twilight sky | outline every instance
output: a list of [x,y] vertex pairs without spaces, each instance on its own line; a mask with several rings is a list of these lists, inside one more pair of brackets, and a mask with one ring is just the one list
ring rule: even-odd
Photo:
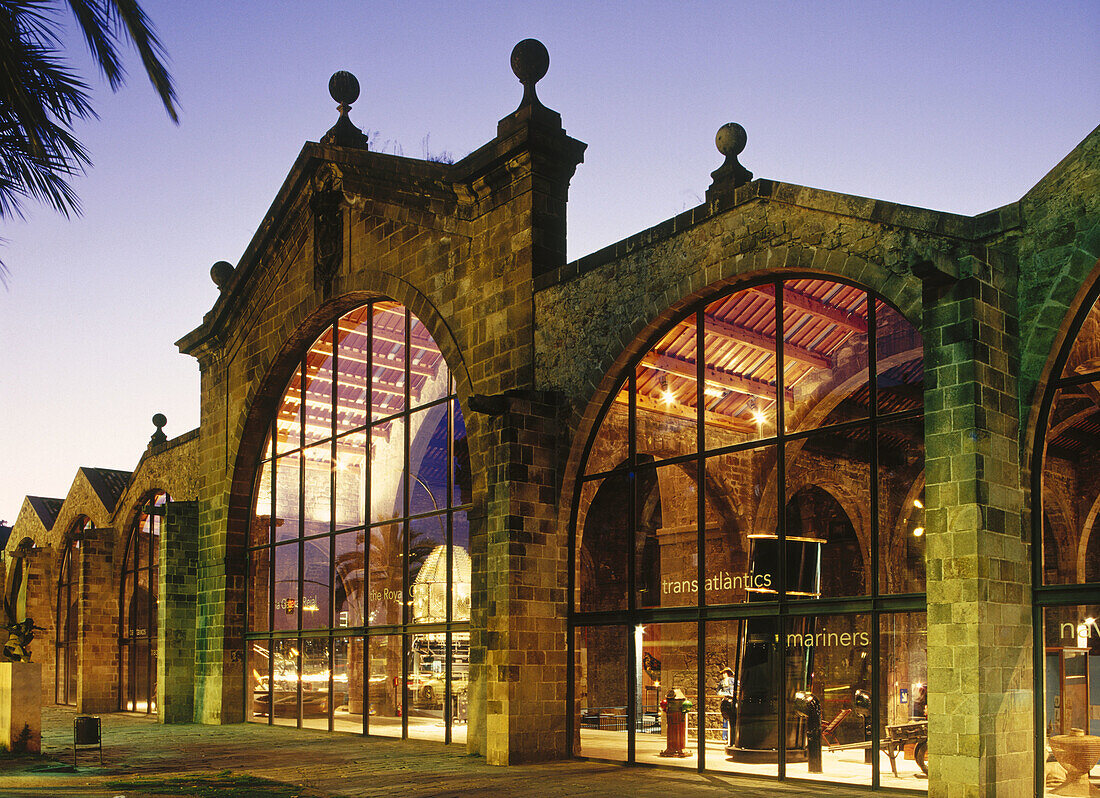
[[[64,497],[79,466],[134,469],[149,439],[154,412],[166,413],[170,438],[198,425],[198,367],[173,342],[198,325],[218,294],[208,274],[214,260],[238,261],[305,140],[316,141],[337,119],[326,81],[337,68],[356,73],[363,90],[350,117],[372,136],[372,148],[417,157],[445,152],[458,159],[493,137],[497,121],[517,107],[522,91],[507,62],[515,42],[538,37],[550,51],[551,67],[538,89],[540,100],[561,113],[568,133],[590,145],[569,190],[569,258],[577,258],[700,203],[720,158],[713,135],[728,120],[745,125],[749,144],[740,159],[756,176],[970,215],[1016,201],[1100,122],[1100,2],[1077,2],[543,2],[264,2],[144,0],[168,50],[180,100],[181,125],[171,125],[132,55],[129,85],[116,95],[93,77],[99,119],[79,126],[95,166],[75,183],[85,214],[71,221],[38,207],[25,222],[0,222],[0,256],[11,272],[0,298],[0,519],[14,522],[24,494]],[[81,42],[69,40],[75,64],[88,68]]]

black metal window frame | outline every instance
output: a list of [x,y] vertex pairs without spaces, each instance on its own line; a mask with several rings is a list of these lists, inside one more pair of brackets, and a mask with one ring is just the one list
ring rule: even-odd
[[[472,510],[472,502],[456,503],[453,464],[455,460],[455,413],[461,413],[453,378],[449,375],[446,396],[414,406],[411,395],[410,341],[413,314],[410,309],[382,296],[336,316],[305,348],[294,369],[304,391],[309,350],[327,333],[332,333],[332,371],[334,378],[331,401],[331,431],[326,439],[305,443],[305,400],[298,407],[298,446],[278,451],[266,442],[262,459],[257,463],[250,506],[253,513],[261,469],[288,455],[328,443],[331,462],[335,464],[340,440],[365,432],[366,453],[362,487],[367,514],[361,525],[336,528],[336,475],[333,469],[329,490],[329,530],[303,538],[301,525],[295,541],[329,541],[328,608],[328,627],[302,629],[302,613],[298,611],[298,630],[274,632],[274,552],[277,546],[274,533],[277,469],[272,469],[269,513],[272,525],[265,544],[248,543],[248,578],[252,580],[252,564],[263,550],[269,553],[267,600],[267,630],[246,629],[243,654],[248,664],[253,646],[261,642],[268,646],[267,683],[274,696],[274,648],[279,641],[297,641],[297,670],[301,674],[303,642],[320,639],[328,641],[328,695],[332,697],[336,641],[346,640],[349,647],[359,639],[363,658],[363,736],[370,736],[369,689],[369,647],[372,639],[399,635],[402,643],[401,668],[401,738],[409,737],[409,654],[413,637],[430,634],[445,635],[444,743],[452,743],[453,702],[453,654],[460,634],[469,639],[470,622],[452,620],[456,584],[453,553],[454,516]],[[350,429],[337,430],[339,354],[339,321],[347,315],[368,308],[368,362],[373,364],[375,304],[397,304],[404,312],[404,409],[376,420],[369,405],[366,423]],[[404,548],[402,555],[402,622],[395,624],[371,624],[365,611],[363,624],[355,627],[336,626],[336,534],[364,533],[364,575],[370,572],[370,538],[372,530],[399,524]],[[447,556],[446,622],[429,624],[413,622],[410,609],[409,524],[414,520],[444,518]],[[411,487],[410,462],[410,417],[437,407],[447,407],[446,502],[442,509],[413,514],[410,510]],[[370,449],[371,429],[400,421],[404,438],[401,483],[404,507],[402,517],[372,523],[369,514],[372,479]],[[304,524],[305,471],[299,459],[298,478],[298,524]],[[303,593],[304,547],[299,546],[297,604],[301,608]],[[303,728],[301,680],[297,684],[297,728]],[[246,720],[250,720],[251,693],[246,677],[243,696]],[[370,403],[373,390],[374,368],[367,368],[366,402]],[[246,590],[245,615],[248,626],[252,623],[251,586]],[[276,440],[277,405],[267,432],[267,442]],[[334,713],[331,699],[327,711],[328,731],[334,731]],[[274,701],[266,719],[268,726],[275,723]]]
[[[705,296],[657,330],[623,369],[624,377],[611,389],[582,454],[579,479],[572,500],[569,539],[570,562],[568,580],[569,621],[567,647],[571,673],[567,681],[566,717],[567,739],[576,739],[575,690],[576,631],[581,627],[618,626],[629,629],[655,623],[693,622],[697,624],[697,695],[704,695],[707,622],[765,617],[774,618],[780,630],[787,628],[792,619],[810,616],[821,618],[858,615],[867,616],[871,638],[872,750],[878,751],[881,744],[881,667],[880,658],[881,618],[898,613],[927,613],[926,593],[879,594],[878,429],[882,424],[924,420],[924,410],[879,414],[877,377],[876,300],[889,304],[885,298],[856,283],[836,277],[792,271],[776,277],[743,282]],[[776,450],[777,532],[780,547],[786,542],[785,444],[828,430],[866,426],[870,433],[870,525],[870,590],[865,596],[811,599],[786,595],[786,558],[778,557],[778,588],[776,601],[708,606],[703,589],[695,606],[655,608],[638,607],[634,556],[627,557],[628,607],[624,610],[584,612],[576,609],[578,520],[583,485],[625,471],[623,466],[602,473],[583,473],[600,428],[619,392],[626,386],[629,391],[626,473],[634,490],[626,551],[635,552],[636,496],[635,371],[639,363],[676,324],[695,316],[697,385],[704,385],[705,308],[716,301],[761,285],[772,285],[775,297],[776,395],[783,397],[783,283],[800,279],[824,280],[857,288],[867,294],[869,411],[866,419],[791,433],[785,430],[783,401],[777,402],[776,435],[732,446],[706,449],[704,402],[697,402],[695,453],[645,464],[646,469],[678,462],[694,462],[698,474],[705,474],[706,459],[731,452],[772,447]],[[705,511],[705,483],[701,478],[696,515],[697,582],[702,586],[706,580]],[[627,680],[627,764],[635,763],[635,741],[638,725],[634,679]],[[923,795],[924,791],[880,786],[880,757],[873,757],[870,790]],[[785,742],[780,734],[777,780],[820,784],[824,782],[787,776]],[[786,668],[779,667],[777,724],[787,716]],[[696,770],[707,772],[705,734],[697,734]],[[628,674],[636,671],[634,647],[627,645],[626,657]],[[776,654],[782,663],[788,654],[784,634]],[[699,701],[694,712],[703,712],[704,701]]]
[[1097,276],[1069,328],[1063,344],[1052,365],[1052,377],[1043,392],[1030,462],[1032,585],[1034,753],[1034,787],[1036,796],[1045,795],[1045,651],[1043,610],[1048,608],[1100,603],[1100,583],[1089,583],[1044,585],[1043,469],[1050,416],[1058,391],[1063,388],[1090,383],[1100,383],[1100,372],[1068,376],[1064,375],[1066,364],[1086,318],[1100,300],[1100,276]]
[[61,705],[75,705],[76,701],[75,689],[70,693],[68,678],[70,663],[74,668],[78,666],[78,641],[70,638],[69,631],[69,613],[75,611],[72,604],[74,597],[78,595],[79,572],[74,569],[79,567],[78,554],[80,547],[80,534],[92,527],[90,520],[83,516],[75,521],[65,542],[65,549],[62,555],[58,577],[55,625],[55,703]]
[[[141,504],[131,524],[123,558],[119,597],[119,711],[135,711],[140,699],[145,698],[145,714],[156,713],[156,668],[157,642],[154,630],[158,624],[159,570],[159,555],[156,566],[153,562],[152,545],[163,531],[159,526],[164,518],[166,505],[170,498],[166,492],[157,490],[149,494]],[[147,624],[144,637],[140,635],[128,607],[142,572],[146,578],[146,611]],[[147,696],[138,696],[136,689],[136,677],[138,668],[144,668]],[[135,651],[143,647],[145,654],[140,663],[135,659]],[[143,540],[148,543],[142,555]],[[127,709],[128,702],[133,704],[133,709]],[[159,532],[153,536],[154,525]]]

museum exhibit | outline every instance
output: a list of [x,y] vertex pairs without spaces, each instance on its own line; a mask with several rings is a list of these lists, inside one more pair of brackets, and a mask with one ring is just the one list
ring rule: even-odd
[[332,75],[335,125],[302,150],[243,254],[209,269],[219,297],[195,328],[176,343],[201,372],[200,427],[168,440],[162,414],[132,472],[80,467],[65,498],[27,496],[3,552],[8,626],[34,618],[43,704],[72,704],[80,713],[147,712],[163,723],[260,724],[452,744],[496,766],[573,757],[796,782],[947,796],[1092,795],[1100,788],[1100,127],[1017,202],[971,217],[770,180],[738,123],[717,130],[713,173],[693,176],[706,201],[600,251],[566,260],[568,184],[588,153],[534,91],[550,64],[544,46],[526,39],[511,54],[519,107],[499,120],[494,138],[453,164],[378,152],[353,119],[360,85],[347,71]]

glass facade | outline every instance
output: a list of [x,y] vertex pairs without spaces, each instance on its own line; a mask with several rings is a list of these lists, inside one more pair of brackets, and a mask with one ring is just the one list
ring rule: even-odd
[[339,317],[314,341],[294,370],[274,416],[255,477],[249,547],[247,715],[251,721],[388,736],[464,741],[469,657],[470,579],[468,511],[472,497],[465,427],[444,357],[420,320],[398,303],[379,299]]
[[1071,326],[1065,347],[1055,362],[1055,378],[1048,387],[1037,440],[1033,495],[1041,496],[1040,511],[1034,513],[1035,652],[1037,680],[1037,794],[1085,795],[1100,790],[1100,777],[1090,776],[1100,756],[1100,594],[1100,340],[1100,283],[1096,284],[1084,309]]
[[143,502],[132,524],[123,560],[121,587],[119,640],[120,644],[120,708],[124,711],[156,713],[157,689],[157,642],[160,535],[169,496],[163,492],[155,492]]
[[78,601],[80,542],[80,533],[92,528],[92,521],[82,516],[70,528],[61,562],[57,590],[55,629],[55,700],[56,704],[75,705],[77,693],[78,635]]
[[[592,435],[575,499],[571,631],[574,670],[570,717],[580,755],[759,775],[917,789],[926,789],[926,639],[924,565],[923,347],[919,333],[893,308],[857,286],[830,280],[797,278],[771,281],[712,296],[666,327],[651,348],[628,367]],[[683,734],[683,751],[669,740]]]

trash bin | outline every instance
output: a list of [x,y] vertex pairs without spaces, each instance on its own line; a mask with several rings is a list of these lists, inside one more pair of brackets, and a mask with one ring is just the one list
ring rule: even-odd
[[74,720],[74,767],[76,763],[78,746],[84,746],[88,747],[95,746],[99,749],[100,764],[103,764],[102,752],[101,719],[97,716],[77,716]]

